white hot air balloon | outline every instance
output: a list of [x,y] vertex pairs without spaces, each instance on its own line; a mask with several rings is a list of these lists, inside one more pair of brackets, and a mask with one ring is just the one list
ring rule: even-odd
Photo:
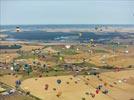
[[70,45],[69,45],[64,46],[68,49],[72,46]]
[[128,49],[127,51],[126,49],[125,53],[129,53]]
[[13,67],[9,68],[13,71],[14,68]]

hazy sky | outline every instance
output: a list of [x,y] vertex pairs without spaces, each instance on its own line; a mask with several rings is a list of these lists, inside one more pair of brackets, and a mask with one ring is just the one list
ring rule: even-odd
[[2,24],[134,24],[134,0],[0,0],[1,4],[0,2],[1,7],[0,22]]

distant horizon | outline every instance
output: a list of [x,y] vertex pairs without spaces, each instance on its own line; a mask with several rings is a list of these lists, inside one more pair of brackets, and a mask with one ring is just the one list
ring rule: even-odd
[[0,26],[15,26],[28,25],[134,25],[134,24],[0,24]]

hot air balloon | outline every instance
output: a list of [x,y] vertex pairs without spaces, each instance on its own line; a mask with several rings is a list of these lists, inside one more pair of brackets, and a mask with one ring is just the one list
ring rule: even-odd
[[63,61],[64,58],[61,56],[59,58],[60,61]]
[[15,69],[13,67],[9,67],[11,68],[9,69],[13,71]]
[[20,32],[20,27],[18,25],[16,28],[16,32]]
[[15,82],[16,84],[16,88],[20,87],[18,86],[21,85],[21,81],[20,80],[16,80]]
[[17,72],[18,72],[20,68],[18,64],[14,63],[13,64],[13,70]]
[[107,94],[108,94],[108,90],[106,88],[103,92],[102,90],[102,93]]
[[90,93],[91,97],[94,98],[95,96],[95,94],[94,93]]
[[31,71],[32,73],[32,70],[30,66],[28,65],[30,64],[26,64],[24,65],[24,69],[28,74],[28,76]]
[[57,81],[58,84],[61,84],[61,80],[59,78]]
[[88,46],[91,47],[94,41],[94,39],[90,39],[89,44]]
[[79,35],[80,38],[82,36],[82,32],[80,32]]
[[65,45],[65,46],[68,50],[71,46],[72,45]]
[[45,90],[48,90],[49,85],[47,84],[45,84]]
[[94,42],[94,39],[90,39],[90,42]]
[[99,27],[97,26],[96,25],[95,30],[98,30]]
[[20,80],[16,80],[15,84],[16,82],[16,85],[20,85],[21,83],[21,81]]
[[59,91],[56,96],[59,97],[60,97],[62,93],[63,92]]
[[100,93],[99,92],[99,89],[96,89],[96,94]]

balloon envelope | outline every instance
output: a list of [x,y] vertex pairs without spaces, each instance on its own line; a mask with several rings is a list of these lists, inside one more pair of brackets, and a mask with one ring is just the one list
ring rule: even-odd
[[57,83],[60,84],[61,82],[61,80],[57,80]]
[[14,68],[12,67],[9,69],[14,70]]
[[70,45],[69,45],[64,46],[68,49],[72,46]]
[[16,82],[16,85],[20,85],[21,83],[20,79],[19,81],[18,79]]

